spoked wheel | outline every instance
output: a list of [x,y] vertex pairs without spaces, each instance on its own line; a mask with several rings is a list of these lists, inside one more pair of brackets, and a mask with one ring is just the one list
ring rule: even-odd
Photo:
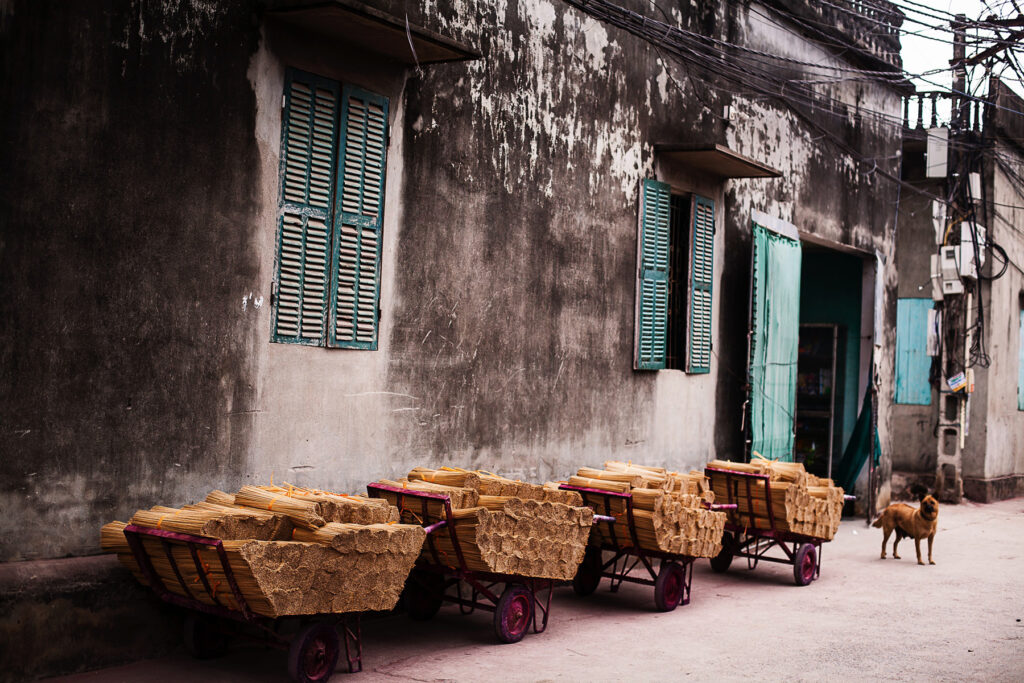
[[183,635],[186,648],[193,657],[200,659],[208,659],[223,655],[227,648],[227,637],[217,626],[213,619],[204,615],[190,613],[185,617]]
[[809,584],[815,579],[816,565],[816,551],[814,545],[808,543],[801,546],[798,550],[794,558],[794,575],[795,583],[800,586],[804,586]]
[[288,659],[288,669],[290,677],[298,683],[307,683],[327,681],[334,673],[340,651],[340,643],[337,631],[333,625],[320,622],[309,625],[300,631],[290,645]]
[[514,643],[520,641],[526,634],[532,621],[534,605],[534,597],[532,591],[525,586],[517,584],[509,584],[500,597],[496,606],[494,614],[494,628],[498,640],[504,643]]
[[717,573],[725,573],[729,568],[734,556],[734,538],[730,533],[725,533],[722,539],[722,549],[716,556],[710,559],[710,565],[713,571]]
[[407,612],[410,618],[417,621],[424,621],[432,619],[437,613],[442,605],[445,587],[445,580],[443,575],[432,572],[420,570],[414,570],[408,578],[403,595]]
[[679,562],[665,562],[656,578],[654,600],[658,611],[666,612],[674,610],[678,606],[682,599],[685,581],[685,569]]
[[603,560],[601,550],[594,547],[588,547],[583,560],[579,566],[573,580],[573,589],[578,596],[587,596],[592,594],[600,584]]

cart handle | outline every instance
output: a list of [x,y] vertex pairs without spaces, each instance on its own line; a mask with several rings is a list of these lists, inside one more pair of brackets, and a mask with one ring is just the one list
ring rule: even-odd
[[427,535],[431,534],[434,531],[447,525],[447,520],[442,520],[423,528]]
[[844,494],[844,501],[847,502],[854,501],[858,498],[854,495]]
[[724,504],[709,504],[708,509],[713,511],[728,510],[734,510],[738,509],[738,504],[734,503],[726,503]]
[[616,519],[615,517],[606,515],[594,514],[593,519],[594,522],[602,522],[615,523]]

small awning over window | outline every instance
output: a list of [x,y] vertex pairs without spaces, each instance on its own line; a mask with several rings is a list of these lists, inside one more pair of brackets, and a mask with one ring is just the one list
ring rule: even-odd
[[407,22],[405,18],[391,15],[353,0],[328,0],[319,2],[281,4],[268,10],[268,15],[313,33],[344,41],[349,45],[380,54],[397,62],[412,65],[476,59],[482,56],[470,47],[434,32]]
[[659,156],[678,162],[696,170],[703,171],[724,178],[775,178],[783,176],[781,172],[767,165],[737,153],[719,144],[699,146],[676,144],[659,144],[654,147]]

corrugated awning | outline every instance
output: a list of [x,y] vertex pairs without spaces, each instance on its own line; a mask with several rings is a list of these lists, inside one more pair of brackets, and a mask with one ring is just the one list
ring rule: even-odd
[[693,168],[724,178],[775,178],[783,176],[780,171],[755,160],[737,153],[722,145],[717,144],[701,146],[674,144],[655,144],[655,151],[661,156],[681,163]]
[[348,44],[377,53],[394,61],[408,65],[436,63],[475,59],[481,56],[477,51],[456,41],[424,28],[407,23],[406,19],[391,15],[353,0],[325,0],[327,1],[283,5],[268,10],[268,15],[317,34],[344,41]]

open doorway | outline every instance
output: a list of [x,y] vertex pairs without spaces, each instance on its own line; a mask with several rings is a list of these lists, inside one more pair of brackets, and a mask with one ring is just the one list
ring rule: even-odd
[[865,258],[805,242],[801,269],[798,361],[794,436],[794,459],[805,464],[808,471],[823,477],[832,477],[856,424],[863,382],[862,364]]

